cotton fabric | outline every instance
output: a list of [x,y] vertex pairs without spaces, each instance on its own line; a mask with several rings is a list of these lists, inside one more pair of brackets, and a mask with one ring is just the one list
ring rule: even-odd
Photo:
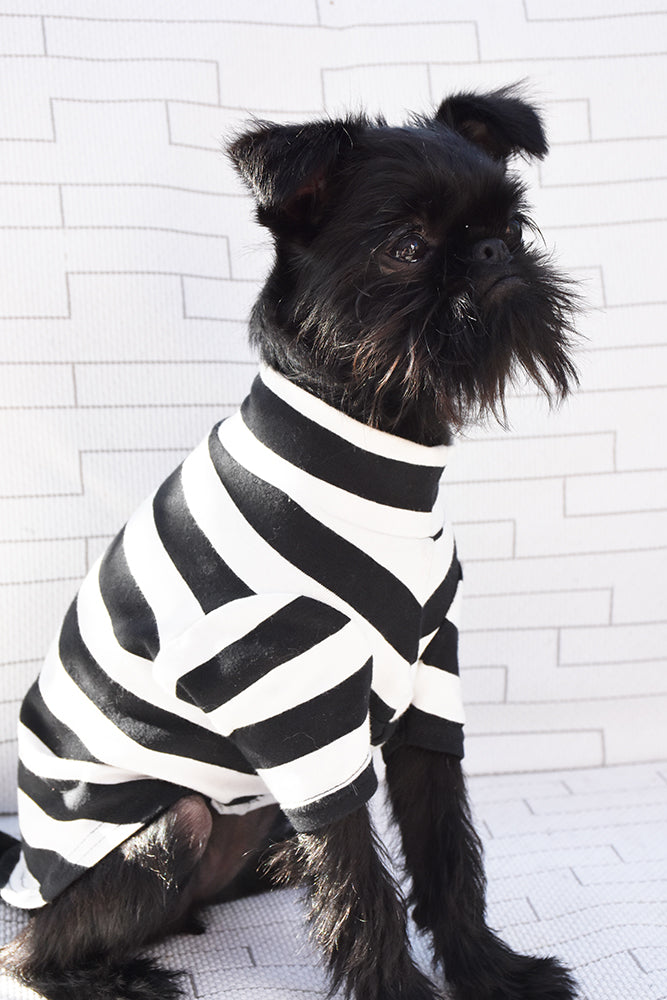
[[83,582],[38,678],[22,705],[19,736],[19,815],[23,845],[10,848],[0,861],[1,895],[13,905],[34,908],[54,898],[72,881],[184,794],[199,791],[220,812],[242,812],[277,801],[297,831],[311,831],[352,811],[372,796],[377,784],[371,748],[381,745],[386,755],[403,741],[463,756],[462,709],[457,659],[457,613],[461,573],[440,487],[449,448],[425,447],[368,427],[344,415],[270,369],[263,369],[239,412],[220,423],[131,518]]

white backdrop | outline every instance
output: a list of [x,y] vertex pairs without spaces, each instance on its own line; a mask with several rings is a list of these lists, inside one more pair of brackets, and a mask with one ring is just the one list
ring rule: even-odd
[[[665,192],[667,173],[664,40],[667,18],[655,0],[643,0],[641,14],[629,0],[366,0],[0,0],[0,421],[0,635],[2,772],[13,772],[16,709],[83,574],[135,506],[243,396],[255,369],[246,343],[245,320],[269,260],[268,241],[251,219],[251,204],[220,151],[221,141],[252,115],[286,121],[364,107],[400,122],[407,110],[428,111],[453,89],[494,87],[523,78],[546,114],[553,150],[543,165],[527,168],[537,220],[563,267],[580,280],[590,309],[582,319],[581,391],[554,415],[528,391],[511,400],[511,433],[492,427],[472,433],[456,450],[449,495],[467,579],[462,658],[468,714],[467,759],[471,773],[580,767],[666,758],[667,538],[667,385],[664,304]],[[15,808],[10,779],[0,809]]]

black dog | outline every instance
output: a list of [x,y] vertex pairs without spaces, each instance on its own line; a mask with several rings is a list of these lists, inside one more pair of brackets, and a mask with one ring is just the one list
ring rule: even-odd
[[[577,380],[569,355],[573,299],[566,284],[531,241],[522,183],[506,169],[511,154],[542,157],[548,150],[539,116],[515,89],[485,95],[461,94],[444,101],[433,117],[414,117],[404,128],[360,117],[288,127],[259,123],[231,145],[229,155],[257,200],[257,217],[275,238],[275,264],[252,314],[251,333],[265,366],[240,414],[222,423],[133,517],[85,582],[21,715],[20,810],[24,849],[7,845],[0,867],[5,899],[36,910],[26,929],[1,955],[3,968],[55,1000],[168,1000],[179,995],[177,976],[136,955],[143,945],[172,932],[197,930],[197,905],[260,889],[279,879],[308,887],[312,926],[327,963],[331,984],[358,1000],[435,1000],[439,989],[413,964],[406,933],[407,907],[432,940],[434,963],[462,1000],[572,1000],[573,981],[554,959],[517,956],[487,928],[481,845],[471,822],[460,764],[462,752],[455,609],[460,573],[450,528],[444,522],[437,490],[452,432],[489,413],[503,419],[506,388],[525,373],[549,396],[562,399]],[[365,805],[376,787],[370,745],[383,746],[388,791],[412,886],[407,902],[389,873]]]

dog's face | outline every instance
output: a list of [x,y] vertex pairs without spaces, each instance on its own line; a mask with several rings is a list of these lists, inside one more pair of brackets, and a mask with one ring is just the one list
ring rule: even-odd
[[253,334],[266,361],[364,421],[428,444],[447,440],[448,430],[488,412],[502,415],[506,386],[523,369],[547,395],[563,397],[576,376],[568,354],[573,297],[534,242],[522,183],[507,170],[507,159],[515,152],[542,157],[547,148],[537,112],[511,91],[483,96],[463,95],[445,100],[433,118],[415,118],[403,128],[357,118],[299,126],[260,125],[237,140],[229,150],[235,165],[256,196],[258,220],[274,234],[277,261],[253,314]]

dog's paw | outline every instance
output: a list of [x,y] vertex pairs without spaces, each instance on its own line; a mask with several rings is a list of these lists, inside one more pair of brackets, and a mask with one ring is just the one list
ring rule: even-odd
[[355,1000],[445,1000],[444,994],[440,992],[433,982],[424,975],[418,969],[413,968],[412,973],[406,980],[382,987],[375,993],[372,988],[368,994],[362,989],[360,993],[354,993]]
[[577,991],[573,977],[557,960],[550,957],[540,958],[515,954],[508,950],[503,956],[503,960],[494,966],[488,966],[485,971],[479,970],[473,981],[457,983],[455,989],[456,1000],[577,1000]]
[[443,995],[434,985],[431,981],[424,976],[420,976],[408,988],[406,991],[396,995],[396,1000],[443,1000]]
[[525,956],[515,956],[517,960],[516,976],[516,981],[508,984],[508,988],[492,994],[494,1000],[576,1000],[576,986],[573,978],[567,969],[552,957],[540,958]]
[[380,994],[377,1000],[444,1000],[444,995],[436,989],[430,981],[423,979],[423,981],[416,982],[405,986],[400,986],[395,990],[391,989]]

